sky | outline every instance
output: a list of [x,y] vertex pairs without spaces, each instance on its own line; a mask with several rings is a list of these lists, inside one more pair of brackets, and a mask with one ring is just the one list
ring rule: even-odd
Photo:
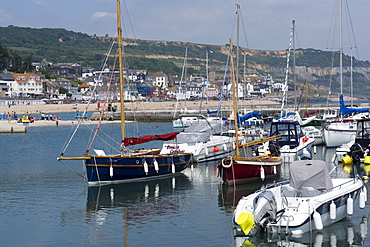
[[[323,50],[338,50],[339,44],[339,0],[238,0],[121,0],[121,9],[123,24],[123,37],[147,40],[180,41],[204,44],[223,45],[229,43],[230,38],[236,39],[235,15],[236,3],[240,5],[241,12],[240,27],[240,46],[257,50],[286,50],[289,46],[289,40],[292,20],[295,20],[295,48],[311,48]],[[36,28],[62,28],[72,31],[101,36],[116,36],[116,0],[4,0],[0,6],[0,26],[5,27],[9,25]],[[343,0],[343,42],[344,52],[348,55],[353,54],[358,60],[370,60],[370,0]],[[352,53],[350,47],[355,48]]]

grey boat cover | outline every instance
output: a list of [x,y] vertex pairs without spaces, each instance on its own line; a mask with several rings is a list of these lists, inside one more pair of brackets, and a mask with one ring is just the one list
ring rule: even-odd
[[202,142],[206,142],[210,140],[210,135],[218,134],[222,132],[226,132],[227,130],[226,126],[225,126],[220,123],[197,123],[192,125],[187,128],[182,132],[180,132],[177,136],[177,138],[168,142],[175,143],[191,143]]
[[302,160],[298,161],[295,161],[290,164],[290,184],[293,188],[297,189],[301,189],[303,187],[312,187],[318,190],[327,190],[333,187],[333,186],[327,166],[325,162],[321,160]]

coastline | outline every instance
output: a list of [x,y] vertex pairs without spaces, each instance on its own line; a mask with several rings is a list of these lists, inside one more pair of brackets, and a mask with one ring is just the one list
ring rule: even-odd
[[[56,113],[75,112],[77,111],[82,112],[86,110],[89,112],[95,111],[99,111],[97,103],[93,103],[89,105],[87,104],[50,104],[20,105],[0,105],[0,114],[5,114],[14,112],[18,115],[29,114],[39,114],[43,113],[48,114]],[[179,101],[178,103],[175,101],[164,101],[162,102],[129,102],[125,103],[125,110],[131,111],[136,110],[175,110],[175,109],[179,110],[185,108],[191,110],[195,110],[200,108],[200,101]],[[257,105],[266,105],[281,104],[274,101],[262,99],[256,99],[252,100],[241,100],[239,105],[242,106],[253,108]],[[207,109],[216,110],[220,101],[213,100],[206,102],[202,102],[202,108]],[[232,107],[232,101],[228,101],[224,100],[226,101],[222,101],[222,107]],[[120,107],[119,103],[114,103],[114,106],[117,106],[117,111],[120,111]],[[104,105],[100,103],[101,107]]]

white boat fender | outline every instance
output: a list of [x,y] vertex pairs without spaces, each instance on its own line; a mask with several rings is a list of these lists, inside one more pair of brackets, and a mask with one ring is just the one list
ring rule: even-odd
[[312,147],[314,148],[314,154],[316,154],[316,148],[317,150],[316,146]]
[[143,163],[144,168],[144,172],[147,174],[148,174],[149,168],[147,163],[145,159],[144,161],[144,165]]
[[171,166],[172,168],[172,172],[173,174],[176,173],[175,166],[173,162]]
[[113,167],[111,164],[109,171],[110,175],[110,177],[113,177],[114,174]]
[[277,174],[277,171],[276,166],[273,166],[273,173],[276,174]]
[[321,230],[323,229],[323,225],[322,221],[321,216],[316,210],[313,215],[313,219],[315,224],[315,226],[317,230]]
[[208,148],[206,146],[205,151],[205,155],[208,155]]
[[336,218],[336,206],[333,200],[330,205],[330,218],[331,220],[335,220]]
[[365,204],[367,201],[367,189],[364,185],[363,187],[363,191],[365,196],[364,200],[365,198]]
[[223,147],[226,152],[227,150],[227,145],[225,144],[223,144]]
[[350,194],[347,200],[347,213],[348,215],[352,215],[353,213],[353,198],[352,200],[351,196]]
[[365,207],[365,201],[366,203],[365,199],[365,195],[364,190],[361,190],[359,197],[359,205],[360,209],[364,209]]
[[266,180],[265,179],[265,171],[262,165],[260,168],[260,176],[262,181]]
[[229,158],[223,158],[221,162],[223,167],[227,169],[231,167],[233,164],[233,159]]
[[156,160],[155,158],[153,162],[155,170],[158,174],[159,168],[159,166],[157,161]]

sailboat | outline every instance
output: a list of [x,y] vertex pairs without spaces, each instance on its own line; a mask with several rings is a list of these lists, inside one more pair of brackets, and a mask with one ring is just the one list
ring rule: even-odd
[[342,38],[343,40],[342,33],[342,0],[340,2],[340,33],[339,37],[340,45],[339,47],[340,61],[340,103],[341,116],[338,122],[333,122],[326,125],[323,129],[323,139],[327,147],[337,147],[345,143],[348,143],[354,139],[355,137],[357,125],[356,122],[347,121],[343,121],[343,115],[346,114],[346,108],[344,104],[343,95],[343,49]]
[[[176,152],[169,154],[159,154],[160,150],[156,149],[133,151],[128,150],[128,146],[147,142],[155,140],[170,140],[175,138],[179,132],[174,132],[161,135],[151,135],[139,137],[125,137],[125,125],[124,102],[123,97],[124,93],[123,82],[123,56],[122,35],[120,15],[120,0],[117,0],[117,12],[118,40],[119,56],[120,88],[121,128],[122,142],[120,146],[121,153],[115,154],[107,154],[102,150],[95,150],[96,155],[88,154],[96,135],[94,137],[88,148],[81,157],[64,157],[64,150],[57,159],[62,162],[66,160],[82,160],[86,171],[85,179],[87,180],[89,185],[99,185],[109,183],[117,183],[138,181],[160,177],[169,176],[182,171],[192,162],[192,153],[180,153]],[[100,126],[98,125],[97,131]]]
[[[267,179],[271,179],[279,176],[280,172],[280,166],[282,162],[280,157],[276,156],[271,151],[271,155],[261,156],[252,156],[247,157],[247,152],[246,148],[251,147],[280,137],[274,137],[262,139],[252,142],[239,145],[239,135],[235,135],[235,155],[222,159],[220,164],[218,166],[219,175],[226,184],[232,185],[250,183]],[[238,112],[237,105],[237,101],[235,76],[232,47],[232,41],[230,38],[231,60],[231,71],[233,98],[233,108],[234,119],[238,120],[237,113]],[[234,125],[235,133],[239,133],[238,128],[238,121],[234,121]],[[241,155],[240,148],[243,148],[244,156]]]

